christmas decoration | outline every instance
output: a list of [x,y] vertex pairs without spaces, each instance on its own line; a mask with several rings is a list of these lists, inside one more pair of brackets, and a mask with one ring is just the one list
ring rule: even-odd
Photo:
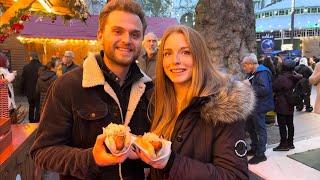
[[[53,13],[51,13],[40,11],[30,11],[31,5],[27,7],[22,9],[18,10],[13,18],[11,18],[8,24],[4,24],[0,26],[0,43],[3,43],[7,37],[8,38],[11,34],[18,33],[20,33],[24,28],[24,27],[23,23],[30,20],[31,15],[36,15],[40,17],[36,20],[41,22],[43,17],[47,17],[50,18],[52,23],[56,22],[57,16],[57,15]],[[83,22],[85,23],[87,19],[90,15],[88,12],[88,9],[86,3],[82,0],[63,0],[64,2],[70,10],[70,14],[62,15],[64,22],[68,21],[72,19],[79,19]]]

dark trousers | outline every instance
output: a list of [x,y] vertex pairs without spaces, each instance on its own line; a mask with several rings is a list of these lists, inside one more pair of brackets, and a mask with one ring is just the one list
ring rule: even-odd
[[29,121],[30,123],[34,123],[39,122],[39,108],[40,100],[39,98],[29,97],[28,96],[29,110]]
[[251,149],[255,151],[257,156],[262,156],[266,150],[267,138],[266,124],[264,123],[266,122],[265,117],[265,113],[259,113],[255,112],[248,118],[247,123],[247,130],[250,136],[251,141],[252,141],[251,145]]
[[310,108],[311,107],[310,100],[311,90],[311,86],[308,86],[305,90],[304,94],[303,92],[303,97],[299,104],[297,105],[297,109],[303,109],[304,105],[306,108]]
[[279,126],[280,138],[281,143],[291,143],[293,142],[294,132],[293,115],[285,115],[277,114],[277,121]]

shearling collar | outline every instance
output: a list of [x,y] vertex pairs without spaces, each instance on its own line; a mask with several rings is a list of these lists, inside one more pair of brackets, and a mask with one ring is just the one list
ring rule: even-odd
[[[97,86],[100,85],[104,85],[106,81],[105,80],[102,70],[101,70],[95,57],[95,56],[99,54],[100,53],[90,53],[89,51],[88,55],[83,64],[83,76],[82,85],[85,89],[86,88]],[[143,82],[148,82],[152,81],[144,72],[140,70],[143,75],[143,76],[140,80]]]
[[247,116],[251,114],[254,109],[255,103],[255,95],[253,89],[249,86],[239,81],[230,82],[230,83],[227,87],[222,90],[214,95],[210,96],[209,102],[205,104],[201,110],[201,117],[206,121],[215,125],[220,122],[225,123],[231,123],[242,120],[246,120]]

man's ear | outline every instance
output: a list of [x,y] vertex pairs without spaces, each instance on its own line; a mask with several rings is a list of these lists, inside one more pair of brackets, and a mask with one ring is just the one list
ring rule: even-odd
[[103,31],[102,30],[98,30],[97,33],[97,39],[98,41],[102,41],[103,35]]
[[98,48],[101,50],[103,50],[103,43],[102,45],[103,41],[103,34],[101,30],[100,29],[97,33],[97,40]]

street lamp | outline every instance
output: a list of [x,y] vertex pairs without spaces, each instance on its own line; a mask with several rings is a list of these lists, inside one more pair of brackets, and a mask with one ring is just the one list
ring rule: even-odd
[[294,21],[295,7],[295,0],[292,0],[291,9],[291,39],[292,47],[293,49],[294,39]]

